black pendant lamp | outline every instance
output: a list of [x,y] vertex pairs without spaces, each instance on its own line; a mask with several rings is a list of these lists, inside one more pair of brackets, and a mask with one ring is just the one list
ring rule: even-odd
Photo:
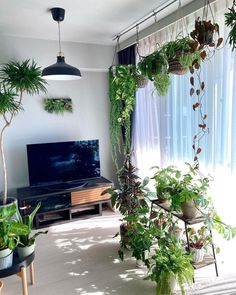
[[65,58],[62,53],[61,50],[60,28],[60,22],[64,20],[65,12],[64,8],[60,8],[56,7],[58,8],[53,8],[50,10],[52,14],[53,20],[57,22],[58,24],[59,44],[59,53],[57,57],[57,62],[54,64],[47,67],[43,69],[42,73],[42,77],[45,79],[50,80],[76,80],[81,78],[81,74],[80,70],[66,63],[65,62]]

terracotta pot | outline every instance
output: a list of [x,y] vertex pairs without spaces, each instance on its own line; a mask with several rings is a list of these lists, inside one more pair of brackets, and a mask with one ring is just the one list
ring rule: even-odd
[[197,213],[197,209],[193,200],[191,200],[191,201],[183,203],[181,206],[181,209],[184,217],[188,219],[192,219],[196,217]]
[[177,58],[169,60],[169,71],[171,74],[182,75],[186,74],[187,73],[189,69],[186,67],[184,67],[180,64],[179,59],[180,58]]

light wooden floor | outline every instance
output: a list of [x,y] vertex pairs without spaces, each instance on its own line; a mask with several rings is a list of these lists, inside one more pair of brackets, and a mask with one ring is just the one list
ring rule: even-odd
[[[117,252],[119,239],[113,237],[119,229],[119,215],[106,210],[101,217],[96,217],[85,220],[81,220],[66,224],[52,227],[49,230],[48,235],[38,237],[35,264],[35,287],[28,287],[29,295],[71,295],[75,294],[100,295],[155,295],[155,284],[151,282],[142,280],[146,274],[146,270],[137,268],[134,260],[127,258],[125,262],[120,262],[117,256]],[[4,284],[4,289],[1,295],[21,295],[21,285],[20,280],[17,275],[3,280]],[[200,287],[208,282],[216,280],[213,266],[210,266],[196,273],[196,286]],[[229,266],[233,264],[232,269],[236,265],[234,256],[233,260],[231,259],[225,264],[219,263],[219,269],[221,277],[233,272]]]

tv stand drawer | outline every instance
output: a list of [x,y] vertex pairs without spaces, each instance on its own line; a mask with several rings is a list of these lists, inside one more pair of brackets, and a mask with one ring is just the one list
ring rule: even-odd
[[105,187],[93,188],[84,190],[73,192],[71,192],[71,205],[73,206],[81,204],[85,204],[87,203],[99,201],[108,200],[110,199],[110,194],[101,195],[102,192],[106,189],[111,188],[111,186],[103,186]]

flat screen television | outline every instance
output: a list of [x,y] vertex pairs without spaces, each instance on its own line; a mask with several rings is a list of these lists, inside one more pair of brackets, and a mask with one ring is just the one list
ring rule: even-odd
[[99,140],[87,140],[85,141],[81,141],[59,142],[53,143],[31,144],[27,145],[28,169],[30,186],[36,186],[48,184],[54,184],[91,178],[100,177],[100,168],[99,145]]

